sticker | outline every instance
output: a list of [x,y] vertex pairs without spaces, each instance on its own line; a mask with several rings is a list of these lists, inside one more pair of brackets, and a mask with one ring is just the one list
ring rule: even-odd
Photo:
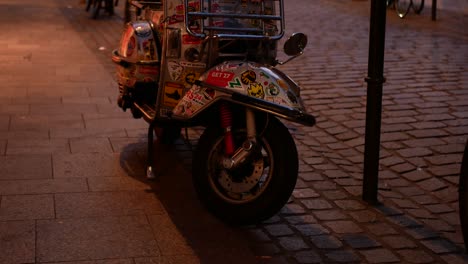
[[254,83],[251,83],[247,90],[247,91],[250,96],[258,98],[263,99],[265,95],[263,87],[261,84],[253,82]]
[[208,73],[207,80],[206,82],[212,85],[223,87],[229,86],[228,85],[229,81],[230,81],[233,79],[234,75],[234,73],[230,72],[219,71],[215,70]]
[[183,93],[183,86],[179,84],[175,83],[166,82],[165,84],[164,93],[164,105],[171,106],[176,106],[178,102],[181,98]]
[[248,70],[241,74],[241,79],[242,83],[247,85],[256,81],[256,73],[254,71]]
[[280,92],[279,88],[275,85],[271,83],[266,87],[266,94],[270,96],[277,96]]
[[154,40],[151,38],[148,39],[142,42],[142,47],[144,54],[145,58],[149,60],[153,60],[154,58],[155,53],[155,49],[153,43]]
[[234,89],[238,88],[242,88],[242,85],[239,79],[240,78],[236,78],[231,82],[229,82],[229,87]]
[[179,81],[183,72],[184,68],[183,66],[182,66],[178,63],[174,61],[169,61],[168,64],[168,68],[169,74],[171,79],[175,81]]
[[138,67],[138,73],[141,74],[148,75],[152,75],[156,76],[159,75],[159,67],[145,66],[142,66]]
[[183,44],[200,44],[202,43],[202,39],[197,37],[192,36],[187,34],[186,34],[184,35],[183,36]]
[[185,74],[185,78],[184,78],[186,83],[190,85],[193,85],[198,78],[197,73],[193,72],[189,72]]

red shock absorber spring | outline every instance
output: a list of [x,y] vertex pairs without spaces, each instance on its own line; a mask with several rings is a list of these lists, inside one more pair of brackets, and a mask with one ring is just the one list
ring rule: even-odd
[[225,103],[221,103],[220,106],[220,116],[221,126],[224,130],[224,135],[225,153],[227,156],[231,156],[234,152],[234,145],[231,128],[232,128],[232,113],[230,107]]

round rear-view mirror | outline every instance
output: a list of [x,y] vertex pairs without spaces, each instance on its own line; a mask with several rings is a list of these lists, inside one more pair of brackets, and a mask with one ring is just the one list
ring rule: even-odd
[[296,56],[302,53],[307,44],[307,37],[305,34],[301,33],[293,33],[288,39],[285,43],[284,46],[284,51],[287,55],[292,56]]

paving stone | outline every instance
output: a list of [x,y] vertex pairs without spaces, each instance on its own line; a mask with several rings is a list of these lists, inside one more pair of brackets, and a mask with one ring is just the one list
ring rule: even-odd
[[429,148],[421,147],[416,147],[412,148],[407,148],[398,150],[398,153],[403,157],[413,157],[418,156],[418,157],[430,155],[433,153]]
[[368,235],[364,234],[346,234],[342,236],[343,240],[354,249],[366,249],[380,247],[381,245],[379,242],[369,237]]
[[343,243],[337,238],[335,236],[329,235],[319,235],[315,236],[311,236],[310,239],[315,246],[320,249],[338,249],[342,247],[343,247]]
[[417,183],[421,188],[432,192],[446,187],[447,185],[443,182],[438,179],[434,178],[430,178],[423,181],[421,181]]
[[314,252],[310,251],[301,251],[296,253],[295,253],[294,257],[298,263],[323,263],[322,260],[318,254]]
[[267,225],[264,227],[269,234],[276,237],[290,235],[294,233],[286,224],[276,224],[272,225]]
[[358,210],[365,209],[366,207],[364,204],[358,201],[354,200],[338,200],[334,202],[341,208],[348,211],[351,210]]
[[125,258],[151,256],[159,256],[160,252],[158,248],[159,244],[155,241],[150,227],[145,216],[127,216],[123,217],[89,218],[50,220],[37,220],[37,247],[36,254],[37,260],[41,262],[68,261],[83,259],[96,260],[110,258]]
[[438,217],[434,215],[427,210],[423,209],[407,209],[406,211],[411,215],[417,218],[430,219],[434,219]]
[[459,162],[462,160],[462,155],[460,154],[448,154],[444,155],[441,155],[428,157],[424,158],[432,164],[439,165],[451,164]]
[[319,194],[312,189],[308,188],[306,189],[295,189],[293,192],[292,196],[298,199],[305,198],[313,198],[320,197],[320,194]]
[[332,231],[340,234],[349,233],[359,233],[364,231],[358,226],[358,225],[351,221],[339,220],[341,221],[329,221],[324,224],[329,227]]
[[389,235],[394,234],[398,234],[398,232],[392,227],[389,224],[385,223],[370,223],[372,224],[368,224],[367,227],[371,233],[372,233],[378,236]]
[[437,177],[441,177],[451,175],[458,175],[460,171],[460,164],[459,164],[453,163],[455,164],[450,164],[438,166],[432,166],[427,170],[429,171],[434,175]]
[[73,139],[70,139],[70,143],[71,153],[112,153],[113,151],[110,142],[108,138],[77,138]]
[[12,116],[10,125],[9,129],[13,131],[39,130],[55,128],[84,128],[83,120],[80,114],[74,115],[55,115],[51,116],[47,115],[39,115],[17,116]]
[[342,210],[337,210],[333,209],[331,210],[318,210],[313,212],[317,219],[322,220],[341,220],[349,218],[346,214],[344,214]]
[[[51,157],[48,155],[15,155],[11,156],[0,156],[0,180],[29,179],[45,179],[52,178],[52,168]],[[28,166],[24,166],[23,164],[28,164]]]
[[279,243],[284,249],[294,251],[306,249],[310,248],[309,247],[301,237],[297,237],[291,236],[289,237],[280,237],[279,239]]
[[52,179],[30,180],[2,180],[2,184],[0,184],[0,195],[32,194],[48,194],[52,193],[75,192],[79,192],[88,191],[88,187],[85,179],[69,178],[71,179]]
[[294,216],[289,216],[285,217],[286,221],[291,224],[293,225],[298,224],[313,223],[317,223],[317,220],[311,215],[296,215]]
[[[132,164],[140,161],[133,161],[130,159],[126,159],[124,164],[120,159],[124,158],[123,154],[97,153],[73,153],[75,154],[55,155],[53,156],[54,178],[73,177],[106,177],[125,176],[129,175],[133,176],[140,175],[144,175],[144,169],[138,164]],[[130,158],[139,159],[135,154]]]
[[348,195],[342,191],[340,190],[333,190],[327,191],[329,190],[322,192],[323,196],[330,200],[335,200],[344,199],[348,197]]
[[55,195],[55,205],[57,218],[69,218],[92,217],[114,216],[129,215],[158,214],[164,213],[164,210],[159,200],[157,200],[154,194],[141,191],[126,191],[122,192],[95,192],[79,193],[64,193]]
[[354,253],[354,252],[347,250],[334,250],[326,253],[326,255],[332,262],[339,263],[346,263],[355,262],[360,260],[359,256]]
[[417,182],[418,181],[424,180],[429,178],[433,176],[431,175],[424,170],[420,169],[417,169],[406,173],[403,173],[402,176],[411,181]]
[[194,253],[190,247],[187,240],[185,239],[183,235],[179,233],[175,225],[167,215],[150,215],[149,219],[153,232],[155,238],[158,244],[159,249],[166,255],[185,254],[193,255]]
[[384,243],[388,244],[391,248],[396,249],[401,249],[416,248],[417,246],[413,241],[406,237],[398,235],[399,236],[385,236],[381,238]]
[[425,240],[421,241],[421,243],[433,252],[437,254],[447,253],[451,253],[456,251],[457,249],[455,245],[448,241],[443,239],[435,239],[433,240]]
[[398,215],[394,216],[390,216],[388,219],[392,222],[400,226],[405,228],[418,227],[422,225],[423,224],[419,221],[409,216],[405,215]]
[[62,139],[9,139],[6,152],[7,155],[20,155],[43,154],[68,153],[70,153],[70,149],[69,145],[68,140]]
[[331,204],[326,201],[327,200],[321,199],[304,199],[300,201],[307,209],[318,210],[320,210],[332,208]]
[[28,221],[0,221],[0,246],[2,253],[0,256],[0,263],[35,263],[35,252],[36,248],[35,241],[35,222],[30,220]]
[[89,187],[89,190],[93,192],[114,191],[122,191],[151,190],[151,186],[149,182],[144,181],[141,179],[130,177],[94,177],[86,179]]
[[446,254],[441,256],[441,257],[446,263],[457,264],[463,264],[468,262],[468,257],[466,254],[462,255],[458,254]]
[[389,250],[385,249],[372,249],[370,250],[360,251],[364,256],[366,260],[370,263],[384,263],[399,262],[400,260],[398,257]]
[[297,224],[293,227],[303,236],[308,236],[315,235],[328,234],[329,232],[326,228],[321,225],[317,224]]
[[373,212],[371,212],[367,210],[363,210],[359,211],[353,211],[348,213],[354,218],[354,219],[360,223],[373,223],[377,221],[377,215]]
[[403,173],[414,170],[415,168],[415,166],[411,164],[407,163],[403,163],[391,167],[391,169],[399,173]]
[[302,205],[296,204],[288,203],[280,210],[279,214],[283,215],[287,215],[302,214],[306,213],[306,211]]
[[0,210],[0,221],[23,220],[44,219],[48,219],[55,218],[54,204],[53,195],[19,195],[5,196],[5,195],[1,197]]

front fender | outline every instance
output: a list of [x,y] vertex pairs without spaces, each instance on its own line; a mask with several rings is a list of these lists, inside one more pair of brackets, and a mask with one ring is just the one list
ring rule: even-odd
[[210,69],[201,76],[199,80],[183,97],[175,108],[173,114],[178,117],[183,118],[192,118],[218,100],[227,100],[255,108],[307,125],[314,125],[315,119],[311,116],[306,114],[303,104],[300,98],[300,90],[298,85],[285,74],[274,68],[251,62],[237,61],[229,61],[216,66]]

